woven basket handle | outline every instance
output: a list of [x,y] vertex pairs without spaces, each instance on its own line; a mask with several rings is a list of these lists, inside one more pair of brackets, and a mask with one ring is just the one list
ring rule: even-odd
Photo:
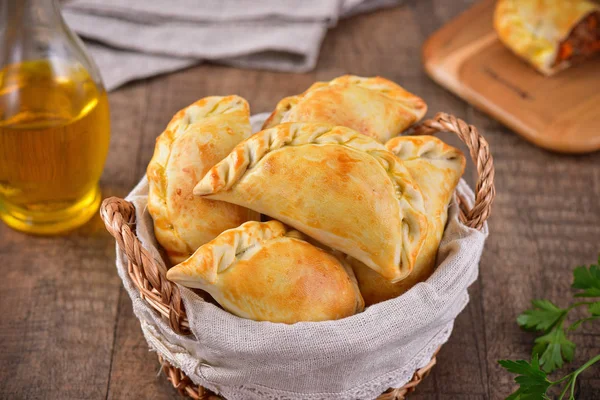
[[180,334],[189,334],[184,308],[179,289],[175,284],[166,279],[167,269],[163,262],[154,258],[142,245],[137,237],[133,228],[135,224],[135,207],[131,202],[115,197],[111,197],[104,200],[100,208],[100,214],[108,231],[116,240],[120,249],[126,253],[131,271],[132,267],[143,274],[142,279],[144,288],[150,291],[154,289],[158,291],[160,295],[159,301],[168,306],[168,319],[173,330]]
[[467,209],[465,200],[459,199],[462,212],[460,216],[463,223],[472,228],[480,230],[490,215],[492,202],[495,196],[494,177],[495,170],[494,169],[493,158],[490,152],[488,143],[479,133],[477,128],[454,116],[441,112],[436,114],[433,119],[425,120],[414,128],[409,134],[414,135],[431,135],[436,133],[445,131],[455,133],[466,145],[470,151],[470,155],[477,169],[478,177],[476,185],[476,197],[474,206],[470,209]]

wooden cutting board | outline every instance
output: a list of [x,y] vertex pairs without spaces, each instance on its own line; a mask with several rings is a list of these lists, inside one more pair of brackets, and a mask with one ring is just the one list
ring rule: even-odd
[[508,50],[497,38],[492,24],[494,0],[487,0],[477,4],[433,34],[424,45],[423,56],[425,68],[432,79],[473,105],[494,117],[528,140],[544,148],[560,152],[581,153],[600,150],[600,57],[596,57],[550,77],[543,76]]

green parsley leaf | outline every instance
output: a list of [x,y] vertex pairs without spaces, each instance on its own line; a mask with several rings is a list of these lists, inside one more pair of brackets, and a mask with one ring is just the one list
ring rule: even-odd
[[541,400],[546,399],[545,393],[553,383],[547,379],[547,375],[540,367],[538,356],[534,355],[530,363],[524,360],[519,360],[515,361],[509,360],[498,360],[499,364],[508,371],[519,375],[513,380],[519,384],[519,388],[508,397],[507,400]]
[[533,309],[528,309],[517,318],[518,325],[527,330],[533,330],[546,331],[554,326],[563,316],[567,314],[568,310],[564,309],[558,307],[548,300],[532,300]]
[[[582,266],[575,268],[574,273],[573,271],[574,280],[572,287],[576,289],[580,289],[584,290],[574,295],[577,297],[600,297],[600,266],[598,265],[590,265],[589,268]],[[600,256],[598,262],[600,264]]]
[[[590,315],[575,322],[566,330],[570,331],[579,327],[584,322],[600,319],[600,301],[595,302],[585,301],[572,303],[567,309],[561,309],[548,300],[534,300],[532,309],[527,310],[516,319],[521,328],[541,331],[543,335],[537,338],[533,349],[531,364],[524,360],[499,360],[500,365],[510,372],[518,375],[514,380],[519,384],[519,388],[506,398],[509,400],[551,400],[546,393],[550,387],[556,385],[562,389],[559,399],[575,400],[574,395],[577,379],[580,373],[600,361],[600,354],[593,357],[576,370],[555,381],[548,380],[547,375],[573,359],[575,348],[575,344],[567,339],[563,325],[568,313],[577,307],[586,306]],[[572,287],[581,290],[574,296],[581,297],[600,297],[600,255],[597,265],[591,265],[587,268],[582,266],[575,269],[573,273],[574,279]]]
[[596,302],[589,305],[588,309],[592,316],[597,317],[595,316],[600,316],[600,302]]
[[567,339],[563,327],[556,327],[547,334],[539,337],[535,340],[535,344],[533,350],[533,354],[539,356],[539,362],[545,372],[550,373],[557,369],[562,367],[565,361],[568,362],[572,361],[574,354],[575,344]]

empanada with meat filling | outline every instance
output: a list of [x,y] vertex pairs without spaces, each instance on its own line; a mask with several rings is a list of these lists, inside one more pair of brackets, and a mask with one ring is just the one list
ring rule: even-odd
[[496,5],[494,17],[494,25],[500,39],[508,48],[546,75],[550,75],[600,51],[600,5],[590,0],[499,0]]

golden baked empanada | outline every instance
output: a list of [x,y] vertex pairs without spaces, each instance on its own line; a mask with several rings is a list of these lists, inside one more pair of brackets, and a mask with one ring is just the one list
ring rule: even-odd
[[398,281],[410,273],[426,235],[427,225],[421,193],[403,164],[379,142],[348,128],[319,123],[287,123],[259,132],[238,145],[227,157],[212,168],[193,190],[195,194],[244,206],[284,222],[324,244],[357,258],[389,280]]
[[302,240],[298,231],[287,232],[283,224],[275,220],[267,222],[248,222],[236,228],[225,231],[212,241],[202,246],[187,260],[166,272],[168,279],[186,286],[206,290],[225,309],[238,316],[259,321],[291,323],[303,321],[319,321],[340,319],[364,310],[364,304],[351,269],[333,255]]
[[416,260],[414,268],[410,274],[400,282],[391,283],[362,263],[349,259],[354,269],[366,305],[370,305],[396,297],[405,292],[417,283],[426,280],[434,270],[437,252],[444,230],[447,219],[447,208],[456,187],[464,171],[466,161],[464,155],[457,149],[446,144],[434,136],[402,136],[391,139],[385,146],[400,158],[417,183],[423,195],[428,223],[428,227],[426,239]]
[[223,158],[241,141],[252,134],[249,119],[249,106],[243,98],[236,96],[208,97],[200,100],[175,114],[165,131],[157,138],[154,154],[147,168],[149,186],[148,209],[154,221],[155,236],[164,249],[172,263],[177,263],[186,259],[201,245],[211,240],[224,230],[237,226],[246,221],[258,218],[258,214],[245,208],[222,202],[199,198],[192,194],[193,188],[208,169]]
[[500,39],[508,48],[527,61],[544,74],[550,75],[569,66],[573,62],[586,57],[600,50],[600,5],[590,0],[498,0],[494,16],[494,25]]
[[269,128],[281,123],[290,122],[324,122],[348,127],[368,136],[372,137],[383,143],[392,137],[398,134],[423,117],[427,109],[425,102],[417,96],[407,91],[395,83],[380,77],[364,78],[356,76],[346,75],[337,78],[329,82],[317,82],[302,94],[285,98],[278,103],[275,110],[264,124],[263,129]]

